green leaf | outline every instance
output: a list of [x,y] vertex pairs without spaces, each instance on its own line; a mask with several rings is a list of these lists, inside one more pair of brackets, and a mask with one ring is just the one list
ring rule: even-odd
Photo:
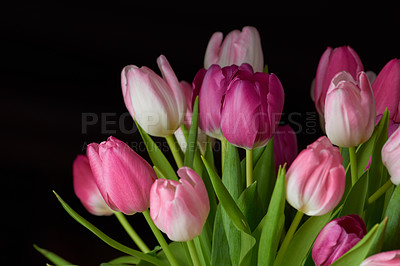
[[258,255],[258,261],[257,265],[272,265],[276,255],[278,247],[279,242],[281,237],[281,233],[284,225],[284,212],[286,196],[285,187],[285,169],[280,168],[274,190],[271,199],[266,217],[262,221],[264,224],[259,242]]
[[218,265],[227,266],[232,265],[230,258],[228,241],[225,232],[222,217],[222,206],[218,205],[216,213],[214,222],[213,235],[212,247],[211,260],[211,265]]
[[390,200],[387,207],[385,214],[388,218],[388,222],[385,237],[383,246],[383,250],[393,250],[400,249],[400,243],[399,239],[400,231],[400,186],[397,186],[394,191]]
[[339,215],[339,217],[340,217],[351,214],[358,214],[359,216],[363,216],[364,207],[366,200],[368,181],[368,172],[365,172],[358,180],[355,184],[351,189],[346,198],[344,202],[343,207]]
[[[171,251],[179,264],[180,265],[190,265],[188,259],[185,254],[184,245],[186,243],[180,242],[171,242],[169,245]],[[164,251],[162,249],[155,255],[157,256],[153,257],[163,262],[164,264],[169,265],[168,259],[165,255]],[[154,266],[153,264],[143,260],[136,265],[141,266]]]
[[308,253],[312,246],[317,236],[322,229],[330,220],[331,212],[321,216],[314,216],[309,218],[298,230],[295,234],[288,247],[285,254],[289,254],[283,258],[281,265],[287,265],[294,266],[303,265],[304,260],[307,258]]
[[81,216],[77,213],[64,201],[62,199],[55,191],[53,191],[62,206],[67,212],[70,216],[97,236],[103,241],[110,246],[118,250],[127,254],[138,258],[145,261],[158,265],[164,265],[166,266],[169,265],[152,256],[138,251],[130,248],[116,241],[108,236],[96,227]]
[[197,145],[198,125],[198,96],[197,96],[194,103],[192,120],[187,141],[187,145],[184,160],[184,165],[193,168],[193,165],[195,153],[197,149]]
[[250,229],[245,217],[224,185],[221,180],[221,179],[215,171],[213,166],[209,164],[209,162],[202,156],[203,162],[207,170],[209,175],[216,194],[222,206],[228,215],[232,222],[238,229],[247,233],[250,233]]
[[382,222],[378,228],[377,234],[373,243],[370,248],[366,257],[368,257],[378,253],[381,252],[383,246],[384,238],[386,234],[386,232],[388,217],[386,217]]
[[156,167],[167,177],[174,180],[178,181],[178,178],[175,171],[165,156],[158,147],[150,136],[142,129],[138,123],[134,120],[145,145],[151,160]]
[[62,258],[58,255],[52,252],[42,248],[34,244],[33,247],[45,257],[50,261],[56,265],[75,265],[71,263]]
[[332,264],[332,266],[339,266],[358,265],[365,259],[374,243],[376,238],[379,237],[378,233],[381,232],[381,233],[385,230],[379,230],[379,227],[385,226],[385,223],[375,225],[352,249],[351,249],[341,257]]
[[141,260],[135,257],[129,256],[122,256],[117,258],[116,258],[106,263],[101,263],[101,265],[99,266],[105,266],[122,265],[137,265],[140,261]]

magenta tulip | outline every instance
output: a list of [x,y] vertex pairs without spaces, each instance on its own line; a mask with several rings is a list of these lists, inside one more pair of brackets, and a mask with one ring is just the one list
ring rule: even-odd
[[173,180],[159,179],[152,185],[150,196],[150,215],[155,224],[162,232],[166,233],[169,238],[174,241],[188,241],[200,235],[207,218],[209,211],[209,201],[207,191],[201,177],[193,170],[187,167],[181,167],[177,173],[180,178],[179,182]]
[[183,90],[169,63],[162,54],[157,60],[158,66],[162,74],[162,78],[147,67],[138,68],[137,66],[131,65],[124,67],[121,74],[121,83],[124,100],[127,108],[131,115],[147,133],[153,136],[165,137],[174,133],[179,127],[184,119],[186,111],[186,102]]
[[250,65],[246,64],[242,64],[239,68],[226,91],[221,114],[221,129],[225,138],[233,145],[249,149],[265,146],[272,137],[279,122],[283,108],[284,102],[284,91],[282,85],[277,77],[273,74],[268,74],[261,72],[254,73]]
[[379,253],[371,256],[364,260],[360,265],[361,266],[396,266],[400,265],[400,250],[391,250],[393,251],[388,251]]
[[384,164],[385,165],[390,175],[390,178],[393,184],[398,185],[400,184],[400,128],[397,128],[395,132],[392,134],[384,145],[381,152],[383,165]]
[[150,189],[156,178],[156,174],[151,166],[125,143],[113,137],[109,137],[108,140],[99,144],[95,143],[89,144],[87,153],[92,171],[97,185],[103,198],[109,207],[115,211],[119,211],[129,215],[138,212],[142,212],[148,209],[150,204]]
[[101,195],[96,183],[87,157],[83,155],[78,155],[73,163],[73,185],[76,196],[78,197],[83,205],[91,214],[99,216],[104,215],[112,215],[113,212],[108,206]]
[[288,170],[286,176],[286,196],[288,203],[296,209],[310,216],[316,216],[325,214],[334,209],[341,199],[343,195],[345,186],[345,171],[342,165],[342,158],[338,148],[333,146],[327,137],[323,136],[313,143],[307,146],[307,149],[300,152]]
[[296,133],[294,131],[288,124],[283,126],[279,126],[276,130],[273,141],[274,149],[275,169],[277,173],[280,165],[284,165],[286,162],[286,168],[289,168],[292,163],[298,154],[298,150]]
[[315,81],[315,87],[313,88],[314,96],[315,106],[319,114],[323,117],[325,108],[325,101],[326,95],[332,79],[337,73],[343,71],[347,71],[355,80],[358,73],[364,70],[362,63],[358,55],[351,47],[347,46],[343,46],[333,49],[330,47],[328,47],[321,57],[318,66]]
[[395,123],[400,123],[400,59],[393,59],[388,62],[380,72],[373,83],[372,82],[372,87],[375,98],[377,114],[383,114],[387,107],[389,111],[389,116]]
[[331,264],[352,248],[354,246],[366,235],[366,227],[362,218],[357,215],[349,215],[335,219],[330,222],[321,230],[314,243],[312,250],[312,257],[316,266],[327,266]]
[[209,68],[213,64],[217,64],[223,67],[233,65],[240,65],[243,63],[247,63],[251,65],[256,72],[262,72],[264,67],[264,61],[260,37],[256,28],[247,26],[242,29],[242,33],[238,30],[231,31],[222,43],[223,35],[220,31],[213,34],[208,44],[205,55],[204,66],[205,68]]
[[360,72],[357,78],[357,83],[349,73],[345,72],[339,72],[332,80],[326,97],[325,108],[325,130],[329,138],[333,144],[343,147],[355,147],[369,139],[373,132],[375,123],[376,115],[374,97],[370,84],[367,77],[364,72]]

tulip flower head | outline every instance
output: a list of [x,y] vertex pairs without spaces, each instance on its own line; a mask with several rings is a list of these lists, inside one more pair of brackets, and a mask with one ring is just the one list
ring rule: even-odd
[[325,108],[325,128],[327,135],[333,144],[343,147],[355,147],[369,139],[373,133],[376,116],[374,97],[368,78],[364,72],[360,72],[357,78],[357,83],[348,72],[339,72],[332,80],[326,97]]
[[400,128],[397,128],[395,132],[392,134],[384,145],[381,152],[382,157],[382,161],[385,166],[390,174],[390,178],[393,184],[398,185],[400,184]]
[[373,83],[372,82],[372,87],[375,98],[376,108],[377,114],[383,114],[387,107],[389,111],[389,118],[393,120],[396,123],[400,123],[400,59],[393,59],[388,62],[380,72]]
[[125,143],[113,137],[109,137],[108,140],[99,144],[93,143],[88,145],[87,154],[94,177],[101,194],[108,206],[115,211],[119,211],[129,215],[138,212],[142,212],[148,209],[150,204],[150,189],[156,178],[156,174],[151,166]]
[[364,260],[360,265],[361,266],[396,266],[400,265],[400,250],[391,250],[393,251],[388,251],[379,253],[371,256]]
[[207,70],[212,64],[216,64],[222,67],[233,65],[240,65],[243,63],[247,63],[251,65],[256,72],[262,72],[264,67],[264,62],[260,36],[256,28],[247,26],[240,31],[238,30],[231,31],[222,43],[223,35],[220,31],[213,34],[208,44],[205,55],[204,66]]
[[291,164],[298,154],[298,150],[296,133],[294,131],[289,125],[285,125],[278,127],[275,133],[273,142],[274,148],[275,170],[278,171],[279,165],[283,166],[286,162],[287,168],[289,168]]
[[150,215],[155,224],[162,232],[166,233],[169,238],[174,241],[188,241],[201,234],[202,230],[207,218],[209,211],[209,201],[207,191],[201,177],[193,170],[187,167],[181,167],[177,173],[180,178],[179,182],[173,180],[159,179],[152,185],[150,196]]
[[83,155],[78,155],[73,163],[73,184],[74,190],[76,195],[84,206],[91,214],[99,216],[104,215],[111,215],[114,213],[108,206],[104,200],[98,188],[90,166],[89,161],[87,157]]
[[312,251],[312,257],[316,266],[326,266],[331,264],[352,248],[354,246],[366,235],[366,227],[362,218],[357,215],[348,215],[333,220],[330,222],[321,230],[314,243]]
[[342,158],[338,148],[333,146],[327,137],[323,136],[310,145],[297,156],[288,170],[286,176],[286,196],[288,203],[296,209],[310,216],[316,216],[323,215],[334,209],[341,199],[343,195],[345,186],[345,171],[342,165]]
[[183,121],[186,113],[186,99],[182,88],[169,63],[162,54],[157,60],[158,66],[162,74],[162,78],[147,67],[139,67],[132,65],[124,67],[121,74],[121,83],[124,100],[127,108],[131,115],[147,133],[153,136],[164,137],[171,135],[176,131]]
[[364,68],[360,59],[356,52],[349,46],[343,46],[333,49],[330,47],[328,47],[321,57],[319,62],[315,79],[315,84],[313,88],[315,106],[319,114],[323,117],[325,108],[325,101],[326,95],[332,79],[336,74],[342,71],[347,71],[355,80],[358,73],[364,70]]

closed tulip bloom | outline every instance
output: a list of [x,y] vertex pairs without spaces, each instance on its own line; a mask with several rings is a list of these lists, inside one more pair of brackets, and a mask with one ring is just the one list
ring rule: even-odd
[[316,216],[323,215],[334,209],[341,199],[343,195],[345,186],[345,171],[342,165],[342,158],[338,148],[333,146],[327,137],[323,136],[313,143],[308,145],[306,149],[300,152],[288,170],[286,176],[286,196],[288,203],[296,209],[310,216]]
[[325,101],[326,95],[332,79],[338,72],[345,71],[349,73],[355,80],[358,73],[364,70],[362,63],[359,57],[355,51],[349,46],[343,46],[333,49],[330,47],[328,47],[321,57],[318,66],[315,81],[315,86],[313,89],[314,96],[315,106],[320,116],[324,116],[325,105]]
[[221,113],[224,96],[228,87],[239,67],[234,65],[221,68],[219,65],[212,65],[208,70],[202,69],[198,71],[193,81],[193,94],[192,99],[193,101],[198,94],[199,98],[199,126],[201,130],[205,132],[208,136],[219,139],[223,137],[221,130]]
[[261,72],[254,73],[250,65],[246,64],[242,64],[227,88],[223,104],[221,116],[221,129],[225,138],[233,145],[249,149],[265,146],[272,137],[279,122],[283,108],[284,102],[284,91],[282,85],[277,77],[273,74],[268,74]]
[[227,35],[223,42],[223,35],[220,31],[213,34],[208,44],[205,55],[204,66],[207,70],[212,64],[217,64],[223,67],[233,65],[240,65],[243,63],[247,63],[251,65],[256,72],[262,72],[264,67],[264,61],[261,43],[260,36],[256,28],[249,26],[245,26],[242,31],[236,30],[232,31]]
[[169,238],[174,241],[188,241],[200,235],[208,215],[210,206],[207,192],[204,184],[200,176],[193,170],[187,167],[181,167],[177,173],[180,178],[179,182],[173,180],[159,179],[152,185],[150,196],[150,215],[155,224],[162,232],[166,233]]
[[361,266],[396,266],[400,265],[400,250],[391,250],[393,251],[388,251],[379,253],[369,257],[363,261],[360,265]]
[[333,78],[326,97],[325,110],[325,128],[327,135],[333,144],[343,147],[355,147],[369,139],[373,132],[375,123],[376,115],[374,97],[370,84],[367,77],[364,72],[360,72],[356,82],[348,72],[340,72]]
[[83,155],[78,155],[73,163],[73,184],[74,190],[76,195],[84,206],[91,214],[99,216],[106,215],[110,215],[114,213],[108,206],[105,202],[98,188],[96,183],[87,157]]
[[121,74],[121,83],[124,100],[127,108],[131,115],[147,133],[153,136],[164,137],[171,135],[176,131],[183,121],[186,113],[186,102],[183,90],[168,61],[162,54],[157,60],[158,66],[162,74],[162,78],[150,69],[146,67],[139,67],[132,65],[124,67]]
[[312,257],[316,266],[327,266],[333,263],[354,246],[366,235],[366,227],[362,218],[357,215],[348,215],[333,220],[326,225],[320,232],[315,241],[312,250]]
[[380,72],[373,83],[372,82],[372,87],[375,98],[377,114],[383,114],[387,107],[389,111],[389,116],[395,123],[400,123],[400,59],[393,59],[388,62]]
[[398,185],[400,184],[400,128],[397,128],[395,132],[392,134],[384,145],[381,152],[383,165],[384,164],[385,165],[390,175],[390,178],[393,184]]
[[273,142],[274,148],[275,170],[278,171],[280,165],[284,165],[286,163],[288,169],[298,154],[298,149],[296,133],[294,131],[288,124],[283,126],[279,126],[276,131],[274,137]]
[[113,137],[109,137],[108,140],[99,144],[93,143],[88,145],[87,155],[89,159],[90,165],[97,185],[103,198],[108,206],[115,211],[122,212],[129,215],[138,212],[142,212],[148,209],[150,204],[150,189],[156,178],[156,174],[151,166],[125,143]]

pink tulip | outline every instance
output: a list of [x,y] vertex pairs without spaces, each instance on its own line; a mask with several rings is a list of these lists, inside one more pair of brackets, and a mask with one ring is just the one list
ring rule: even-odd
[[104,215],[112,215],[113,212],[108,206],[104,200],[97,186],[87,157],[83,155],[78,155],[73,163],[73,184],[74,190],[76,195],[84,206],[91,214],[99,216]]
[[349,73],[345,72],[339,72],[332,80],[326,97],[325,108],[325,130],[329,138],[333,144],[343,147],[355,147],[369,139],[373,132],[375,123],[376,115],[374,97],[370,84],[367,77],[364,72],[360,72],[357,78],[357,83]]
[[376,107],[377,114],[383,114],[387,107],[389,111],[389,116],[395,123],[400,123],[400,59],[393,59],[387,63],[378,75],[372,85],[373,92],[375,97]]
[[180,84],[165,56],[161,55],[157,60],[158,66],[162,74],[162,78],[147,67],[138,68],[137,66],[131,65],[124,67],[121,74],[121,83],[124,100],[127,108],[131,115],[147,133],[153,136],[165,137],[174,133],[182,123],[184,119],[186,111],[186,102],[184,93]]
[[156,177],[154,170],[146,161],[135,152],[125,143],[113,137],[109,137],[108,140],[99,144],[95,143],[89,144],[87,154],[94,177],[101,194],[108,206],[115,211],[119,211],[129,215],[138,212],[142,212],[149,209],[150,189]]
[[400,265],[400,250],[391,250],[393,251],[388,251],[379,253],[369,257],[363,261],[360,265],[361,266],[396,266]]
[[345,185],[345,171],[342,165],[342,158],[338,148],[333,146],[327,137],[323,136],[313,143],[307,146],[307,148],[301,152],[293,162],[286,175],[286,197],[289,204],[298,210],[310,216],[316,216],[323,215],[334,209],[343,196]]
[[280,164],[281,165],[287,164],[286,168],[289,168],[291,164],[298,154],[298,150],[296,133],[293,130],[288,124],[283,126],[279,126],[276,131],[274,137],[273,141],[274,149],[275,169],[277,173]]
[[240,65],[243,63],[247,63],[251,65],[256,72],[262,72],[264,67],[264,61],[260,37],[256,28],[247,26],[242,29],[242,33],[238,30],[231,31],[222,43],[223,35],[220,31],[213,34],[208,44],[205,55],[204,66],[207,70],[212,64],[217,64],[223,67],[233,65]]
[[393,184],[398,185],[400,184],[400,128],[397,128],[395,132],[392,134],[384,145],[381,152],[383,165],[384,164],[385,165],[390,175],[390,178]]
[[333,263],[354,246],[366,235],[366,227],[362,218],[357,215],[349,215],[335,219],[330,222],[321,230],[314,243],[312,251],[312,257],[316,266],[327,266]]
[[315,106],[319,114],[323,117],[325,108],[325,101],[326,95],[332,79],[337,73],[343,71],[347,71],[355,80],[358,73],[364,70],[362,63],[358,55],[351,47],[347,46],[343,46],[333,49],[330,47],[328,47],[321,57],[317,70],[315,81],[315,87],[313,88],[314,96]]
[[160,179],[156,180],[151,189],[150,198],[150,214],[155,224],[162,232],[166,233],[169,238],[174,241],[188,241],[200,235],[207,218],[209,211],[209,201],[207,192],[204,184],[200,176],[193,170],[187,167],[181,167],[177,173],[180,178],[180,182],[172,180]]
[[221,115],[221,129],[225,138],[233,145],[249,149],[265,146],[272,137],[279,122],[283,108],[284,102],[284,91],[282,85],[277,77],[273,74],[268,74],[261,72],[254,73],[250,65],[245,63],[239,67],[228,87],[225,95]]

